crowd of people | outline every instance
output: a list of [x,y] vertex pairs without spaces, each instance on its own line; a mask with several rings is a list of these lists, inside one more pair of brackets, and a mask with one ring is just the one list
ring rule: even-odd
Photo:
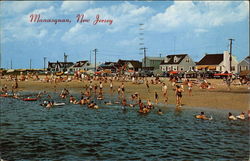
[[[158,106],[160,94],[151,86],[161,86],[162,95],[164,102],[162,103],[167,104],[169,100],[169,95],[168,91],[172,89],[174,92],[176,100],[176,108],[181,108],[183,104],[182,101],[183,93],[186,87],[188,92],[188,96],[192,97],[193,95],[192,91],[194,86],[195,86],[201,89],[215,89],[215,87],[211,85],[212,84],[205,79],[190,80],[186,78],[182,78],[171,76],[169,80],[172,88],[168,88],[167,84],[158,77],[152,78],[132,76],[122,75],[117,75],[109,77],[105,76],[93,76],[81,74],[80,75],[68,76],[70,75],[65,76],[47,75],[41,79],[38,74],[28,75],[21,74],[19,80],[17,76],[14,77],[10,75],[6,78],[14,81],[15,82],[12,86],[11,90],[14,97],[18,97],[15,91],[18,89],[18,81],[25,81],[30,79],[46,83],[53,83],[68,82],[76,80],[80,82],[84,82],[85,86],[84,87],[85,91],[81,93],[81,97],[78,101],[65,87],[59,95],[63,99],[69,98],[69,103],[82,105],[86,105],[90,108],[99,108],[96,102],[94,102],[95,98],[98,100],[104,100],[104,87],[109,88],[111,96],[117,92],[118,101],[113,103],[120,104],[125,110],[127,106],[132,107],[139,106],[139,113],[147,113],[151,110]],[[125,82],[132,82],[132,84],[145,84],[145,88],[149,94],[154,91],[154,103],[149,99],[145,102],[143,102],[138,92],[133,93],[127,102],[128,96],[126,91]],[[9,90],[6,84],[2,86],[1,93],[7,95]],[[44,103],[48,108],[53,107],[53,101]],[[114,81],[121,83],[115,90]],[[203,114],[202,114],[196,118],[205,118]],[[158,113],[162,114],[161,109],[158,109]],[[112,104],[112,102],[108,101],[110,102],[105,102],[105,104]],[[226,82],[227,86],[228,84],[227,80]]]

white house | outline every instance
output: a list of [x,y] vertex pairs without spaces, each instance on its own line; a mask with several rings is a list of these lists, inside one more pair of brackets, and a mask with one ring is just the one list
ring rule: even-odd
[[246,70],[250,70],[250,56],[247,57],[238,64],[238,71],[240,72]]
[[[228,51],[224,51],[224,53],[216,54],[206,54],[196,65],[196,70],[204,70],[208,71],[209,70],[211,71],[230,72],[230,55]],[[231,64],[232,68],[232,73],[237,73],[238,71],[238,67],[237,69],[238,62],[234,56],[232,56],[232,60]]]
[[161,72],[162,71],[164,72],[169,71],[190,71],[194,69],[195,63],[188,55],[189,54],[179,54],[177,55],[167,55],[164,60],[160,65]]

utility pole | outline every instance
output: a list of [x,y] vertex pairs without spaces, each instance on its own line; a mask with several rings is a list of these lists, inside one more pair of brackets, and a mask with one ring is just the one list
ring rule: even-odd
[[91,63],[91,57],[92,51],[90,49],[90,65]]
[[64,53],[64,60],[65,64],[67,61],[67,57],[69,56]]
[[144,47],[140,49],[142,49],[143,50],[144,54],[144,67],[146,67],[146,49],[148,48]]
[[230,40],[229,38],[230,48],[229,54],[230,56],[229,60],[230,64],[230,74],[232,71],[232,41],[235,40],[231,38]]
[[32,59],[30,59],[30,68],[31,70],[31,65]]
[[64,52],[64,71],[66,71],[66,65],[68,54],[67,56]]
[[10,69],[12,69],[12,60],[11,58],[10,65]]
[[96,66],[96,57],[97,49],[92,50],[94,51],[95,57],[95,73],[97,71]]
[[46,68],[46,57],[43,57],[44,61],[44,72]]

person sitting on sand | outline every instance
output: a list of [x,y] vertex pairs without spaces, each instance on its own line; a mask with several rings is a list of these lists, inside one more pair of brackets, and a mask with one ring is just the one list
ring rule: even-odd
[[159,109],[157,113],[157,114],[162,115],[163,113],[161,109]]
[[245,113],[243,112],[239,115],[235,117],[242,120],[245,120]]
[[228,117],[229,120],[236,120],[238,119],[234,116],[233,116],[231,112],[229,112]]
[[205,112],[201,112],[201,114],[199,115],[194,116],[198,119],[208,120],[210,119],[206,117],[204,113]]

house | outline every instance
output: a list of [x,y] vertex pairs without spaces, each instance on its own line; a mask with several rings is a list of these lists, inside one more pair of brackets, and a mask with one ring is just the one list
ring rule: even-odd
[[165,72],[170,71],[192,71],[194,68],[195,64],[193,60],[187,55],[189,54],[178,54],[176,55],[167,55],[160,65],[160,67],[161,71]]
[[250,70],[250,56],[248,56],[238,64],[238,72],[245,71],[246,70]]
[[97,69],[97,71],[105,70],[109,70],[113,72],[114,73],[118,72],[118,70],[120,66],[120,65],[117,64],[117,62],[107,62],[100,64]]
[[68,71],[73,72],[83,70],[83,71],[87,71],[89,66],[90,66],[90,64],[87,60],[85,61],[79,61],[77,62],[72,66],[68,68]]
[[48,66],[47,70],[50,72],[64,72],[68,70],[68,68],[69,68],[75,64],[72,62],[60,62],[56,61],[58,62],[48,62]]
[[[196,65],[196,70],[214,71],[227,72],[225,71],[230,72],[230,56],[228,51],[224,51],[224,53],[214,54],[206,54]],[[237,65],[238,63],[235,57],[233,55],[232,58],[232,68],[231,68],[233,73],[237,73],[238,69],[237,70]]]
[[146,57],[144,62],[144,57],[142,60],[142,66],[145,67],[149,68],[150,67],[154,69],[152,70],[156,69],[159,69],[160,67],[160,65],[165,58],[163,57]]
[[120,65],[120,69],[122,69],[124,71],[132,70],[133,71],[140,71],[142,67],[142,62],[135,60],[123,60],[119,59],[117,63],[118,64]]

